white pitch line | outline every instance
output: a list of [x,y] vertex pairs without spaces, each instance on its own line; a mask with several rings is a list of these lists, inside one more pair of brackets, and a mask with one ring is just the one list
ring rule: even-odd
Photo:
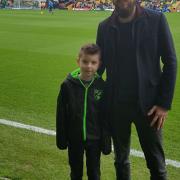
[[[11,126],[15,127],[29,130],[40,133],[44,134],[51,135],[55,136],[56,134],[56,132],[55,131],[42,128],[30,125],[28,125],[12,121],[3,119],[0,119],[0,124]],[[175,160],[167,159],[166,160],[166,165],[168,165],[178,168],[180,168],[180,162]],[[133,149],[131,149],[130,154],[133,156],[137,157],[144,158],[144,156],[143,152]]]
[[1,119],[0,120],[0,124],[2,124],[15,127],[29,130],[36,132],[45,134],[50,135],[54,135],[55,137],[56,133],[56,132],[52,130],[49,130],[42,128],[30,125],[28,125],[12,121]]

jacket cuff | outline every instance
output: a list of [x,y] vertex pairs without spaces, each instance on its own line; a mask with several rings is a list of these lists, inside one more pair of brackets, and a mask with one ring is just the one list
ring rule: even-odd
[[64,141],[65,142],[60,141],[60,143],[58,140],[56,144],[59,149],[63,150],[67,149],[68,145],[68,143]]
[[104,155],[109,155],[111,153],[112,149],[111,137],[109,136],[105,136],[107,137],[103,137],[101,142],[102,142],[101,146],[101,150]]
[[164,102],[163,101],[159,99],[156,104],[156,105],[161,107],[167,110],[171,110],[171,104]]

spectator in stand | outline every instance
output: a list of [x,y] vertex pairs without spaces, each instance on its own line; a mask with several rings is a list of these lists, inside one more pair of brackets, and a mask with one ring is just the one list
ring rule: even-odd
[[53,4],[54,5],[52,1],[50,0],[49,0],[48,5],[49,13],[53,14],[53,6],[54,8]]

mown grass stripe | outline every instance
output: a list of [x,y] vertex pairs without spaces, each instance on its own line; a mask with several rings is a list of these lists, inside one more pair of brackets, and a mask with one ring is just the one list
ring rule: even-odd
[[[13,121],[2,119],[0,119],[0,124],[11,126],[15,127],[29,130],[40,133],[44,134],[51,135],[55,136],[56,134],[56,132],[52,130],[49,130],[42,128],[30,125],[28,125],[20,123]],[[180,162],[175,160],[167,159],[166,160],[166,165],[168,165],[178,168],[180,168]],[[144,156],[143,152],[133,149],[131,149],[130,154],[133,156],[137,157],[144,158]]]

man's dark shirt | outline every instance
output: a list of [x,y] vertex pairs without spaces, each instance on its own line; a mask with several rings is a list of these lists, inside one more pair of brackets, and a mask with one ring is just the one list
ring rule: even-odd
[[126,23],[119,23],[118,21],[118,30],[117,47],[118,45],[117,52],[117,67],[116,72],[117,76],[116,85],[118,93],[118,101],[123,102],[136,102],[138,97],[138,82],[137,67],[135,50],[135,46],[132,37],[132,22]]

